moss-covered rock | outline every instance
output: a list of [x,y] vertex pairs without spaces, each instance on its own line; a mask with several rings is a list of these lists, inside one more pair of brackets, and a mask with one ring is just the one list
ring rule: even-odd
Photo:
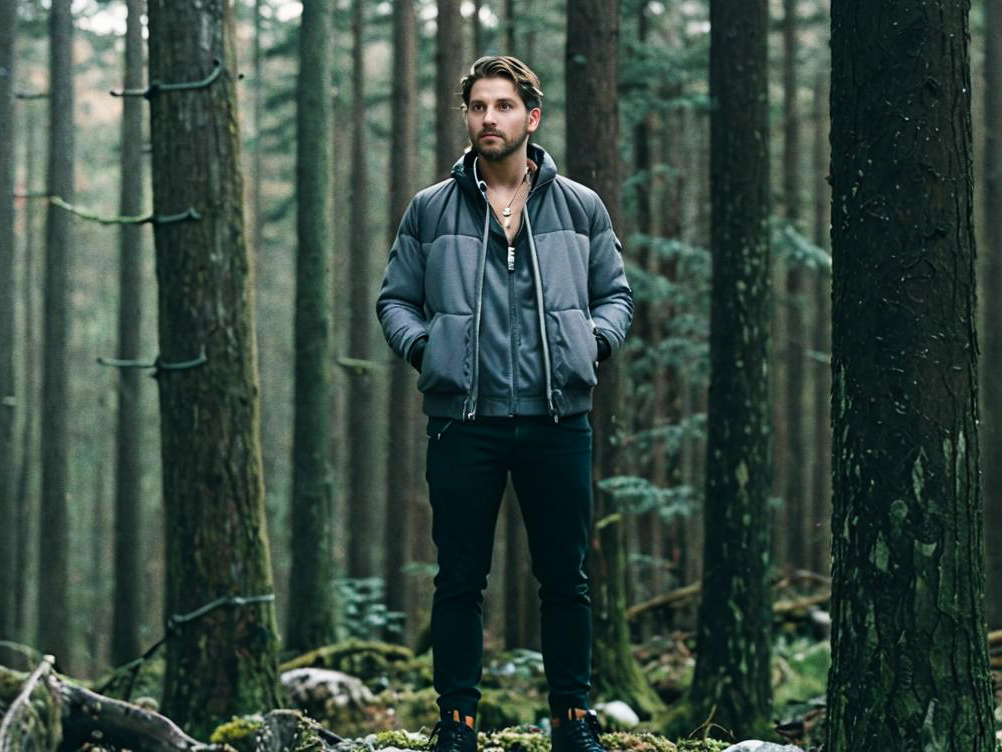
[[210,739],[212,743],[228,745],[238,752],[328,752],[334,748],[334,738],[314,720],[296,711],[276,710],[263,716],[257,715],[239,717],[221,725],[214,730]]
[[255,740],[258,733],[264,726],[263,716],[253,715],[235,718],[217,727],[210,736],[210,742],[214,744],[226,744],[241,752],[252,752],[255,748]]
[[676,752],[678,746],[665,737],[649,732],[613,732],[600,735],[600,740],[605,748],[611,752],[615,750],[622,750],[630,752]]
[[521,692],[513,689],[483,689],[477,715],[479,728],[485,731],[498,731],[512,727],[532,725],[549,716],[548,705],[539,692],[530,690]]
[[380,691],[389,686],[396,686],[401,684],[418,685],[430,682],[430,661],[426,658],[416,658],[411,650],[404,646],[374,641],[350,640],[319,648],[284,663],[280,667],[282,671],[307,667],[320,667],[343,672],[361,678],[374,691]]

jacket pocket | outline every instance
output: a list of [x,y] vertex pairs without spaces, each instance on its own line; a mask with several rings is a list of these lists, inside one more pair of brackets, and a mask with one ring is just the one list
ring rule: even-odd
[[421,374],[418,380],[418,388],[423,392],[465,393],[469,390],[472,379],[471,356],[471,340],[472,314],[455,314],[439,313],[433,317],[428,330],[428,341],[423,357]]
[[596,373],[597,347],[592,323],[579,308],[549,312],[547,315],[553,346],[551,355],[555,385],[559,387],[582,388],[595,386],[598,382]]

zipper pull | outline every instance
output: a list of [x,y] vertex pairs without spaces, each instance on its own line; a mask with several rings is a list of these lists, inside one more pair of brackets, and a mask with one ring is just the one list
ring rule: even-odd
[[507,263],[507,267],[509,272],[513,272],[515,269],[515,250],[514,246],[508,246]]

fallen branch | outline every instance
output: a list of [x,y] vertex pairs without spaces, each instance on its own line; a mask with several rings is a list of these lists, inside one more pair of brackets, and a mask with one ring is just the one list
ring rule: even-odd
[[52,655],[45,655],[41,662],[25,682],[21,691],[9,706],[0,726],[0,751],[8,749],[8,734],[21,707],[26,704],[39,681],[51,670],[55,660]]
[[[676,589],[630,607],[626,611],[626,619],[631,622],[648,611],[666,608],[698,596],[701,591],[701,583],[697,582]],[[799,598],[775,601],[772,612],[776,615],[784,615],[792,611],[808,608],[826,603],[830,600],[830,592],[824,592]],[[829,579],[811,573],[799,572],[792,578],[787,578],[781,581],[776,589],[784,589],[795,581],[812,581],[822,584],[830,584]],[[1002,645],[1002,629],[998,633],[998,644]]]
[[50,689],[58,693],[63,702],[63,730],[66,738],[83,742],[95,736],[117,747],[145,750],[149,752],[188,752],[230,749],[226,746],[202,743],[186,734],[169,718],[133,704],[103,696],[52,675],[49,680]]

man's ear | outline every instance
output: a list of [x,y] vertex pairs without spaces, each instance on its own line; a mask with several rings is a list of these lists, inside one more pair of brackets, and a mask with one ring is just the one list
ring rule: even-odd
[[540,107],[535,107],[528,114],[528,118],[527,129],[529,133],[534,132],[539,126],[541,121],[542,113]]

